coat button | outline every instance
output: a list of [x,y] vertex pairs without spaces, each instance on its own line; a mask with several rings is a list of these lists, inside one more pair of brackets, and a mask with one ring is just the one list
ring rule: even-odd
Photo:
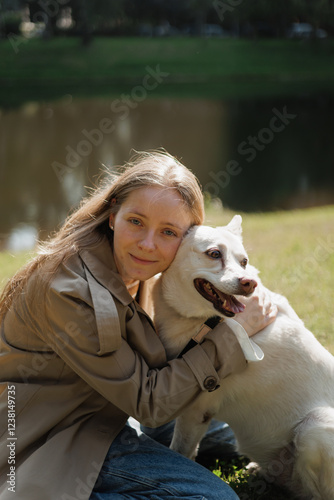
[[206,377],[203,383],[205,389],[209,391],[210,392],[214,391],[217,387],[217,379],[213,376],[210,376]]

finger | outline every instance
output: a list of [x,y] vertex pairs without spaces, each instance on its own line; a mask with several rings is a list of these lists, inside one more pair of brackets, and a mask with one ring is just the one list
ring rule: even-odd
[[274,321],[272,320],[276,319],[278,312],[278,307],[274,304],[273,303],[270,309],[267,313],[266,316],[268,319]]
[[[264,305],[270,301],[268,294],[264,288],[265,287],[261,286],[256,288],[257,292],[257,298],[259,306],[264,307]],[[252,295],[255,297],[255,294]]]
[[277,306],[274,304],[269,300],[267,300],[264,304],[263,306],[264,314],[267,315],[271,313],[272,311],[277,309]]
[[267,312],[269,312],[272,306],[272,302],[270,294],[264,289],[261,290],[261,294],[259,297],[259,303],[263,308],[265,314],[267,314]]

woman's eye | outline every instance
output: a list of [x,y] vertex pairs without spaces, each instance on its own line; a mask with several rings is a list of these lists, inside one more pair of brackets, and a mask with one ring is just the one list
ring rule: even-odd
[[133,224],[134,225],[138,226],[142,223],[137,219],[135,218],[131,218],[130,220],[129,218],[129,222]]
[[243,268],[244,268],[246,267],[248,263],[248,259],[246,258],[244,258],[240,263]]
[[176,236],[176,233],[174,231],[167,229],[165,231],[164,229],[164,234],[166,234],[168,236]]
[[206,253],[210,258],[215,259],[220,259],[222,256],[221,252],[217,249],[209,249]]

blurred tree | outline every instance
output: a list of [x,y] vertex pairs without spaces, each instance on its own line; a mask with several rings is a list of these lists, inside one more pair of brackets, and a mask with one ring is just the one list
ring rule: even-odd
[[84,40],[89,41],[94,33],[110,35],[118,25],[124,23],[126,18],[125,11],[126,0],[70,0],[69,4],[72,6],[72,16],[76,23],[76,31],[81,33]]
[[237,35],[241,34],[256,36],[284,36],[289,25],[293,22],[309,22],[315,27],[322,25],[334,27],[334,0],[192,0],[124,0],[14,0],[29,5],[31,18],[35,22],[42,22],[46,24],[45,37],[51,37],[57,32],[56,25],[62,9],[70,7],[72,11],[72,17],[75,22],[73,32],[82,36],[84,44],[89,43],[94,34],[104,35],[135,33],[138,26],[146,23],[152,27],[163,24],[172,26],[194,34],[203,34],[205,23],[219,24]]
[[214,4],[218,15],[223,26],[231,27],[237,26],[238,32],[242,31],[245,35],[262,36],[284,36],[289,26],[294,22],[307,22],[311,24],[315,27],[322,23],[328,23],[330,18],[333,24],[333,12],[334,0],[278,0],[269,2],[266,0],[247,1],[243,0],[214,0]]
[[94,27],[92,15],[93,13],[93,6],[90,0],[71,0],[70,5],[72,9],[72,17],[75,24],[74,32],[82,37],[82,42],[84,46],[88,45],[92,39]]
[[135,25],[142,23],[148,23],[154,25],[162,23],[167,21],[177,26],[182,18],[184,21],[189,18],[189,10],[188,6],[189,0],[170,0],[168,3],[163,0],[125,0],[125,11],[127,16],[133,20]]
[[204,33],[204,25],[207,23],[209,11],[211,10],[212,6],[212,0],[189,0],[189,8],[192,12],[195,18],[195,33],[200,35]]
[[9,34],[20,35],[20,25],[22,21],[22,16],[20,12],[24,6],[24,0],[0,0],[0,38]]
[[331,33],[334,29],[334,4],[333,0],[294,0],[295,14],[295,21],[298,21],[310,23],[314,28],[314,34],[316,29],[320,27],[326,27]]
[[62,1],[58,2],[55,0],[27,0],[25,3],[28,5],[30,13],[30,18],[33,23],[45,23],[45,29],[43,33],[43,38],[50,38],[55,34],[56,24],[62,5],[66,2]]

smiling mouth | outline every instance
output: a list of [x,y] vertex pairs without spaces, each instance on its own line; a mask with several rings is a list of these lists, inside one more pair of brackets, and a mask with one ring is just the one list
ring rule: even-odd
[[158,261],[152,260],[142,259],[131,254],[130,254],[133,259],[137,262],[145,264],[152,264]]
[[232,295],[225,294],[216,288],[208,281],[202,278],[196,278],[194,281],[194,285],[196,289],[205,299],[209,301],[213,304],[214,308],[224,315],[228,317],[232,317],[236,314],[242,312],[246,307],[240,302]]

